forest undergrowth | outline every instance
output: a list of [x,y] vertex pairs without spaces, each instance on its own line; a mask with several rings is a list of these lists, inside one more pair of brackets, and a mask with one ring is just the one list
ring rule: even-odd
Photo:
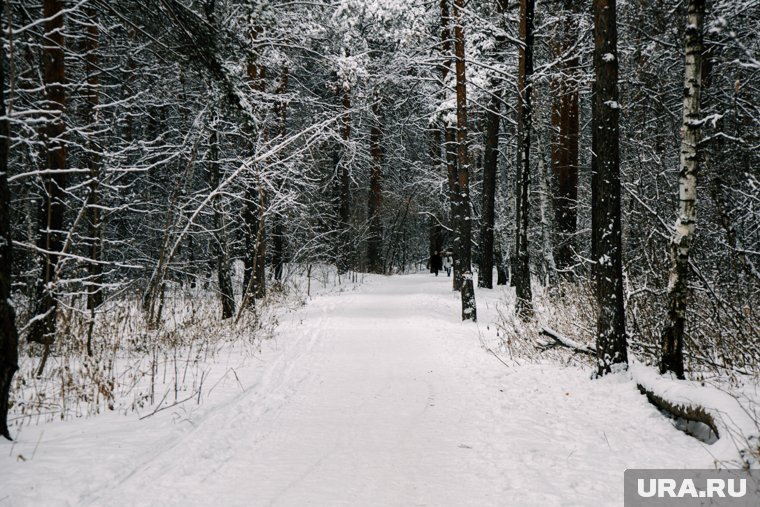
[[[726,394],[735,400],[736,407],[719,415],[731,441],[738,452],[738,460],[730,465],[755,466],[760,463],[760,376],[760,338],[754,329],[753,313],[756,305],[747,300],[738,308],[727,307],[724,299],[696,292],[690,307],[700,325],[694,326],[687,335],[689,344],[685,357],[687,369],[687,381],[682,383],[667,375],[658,380],[664,390],[683,386],[696,402],[713,389]],[[547,362],[564,366],[588,370],[591,377],[595,377],[596,355],[594,339],[597,319],[593,288],[589,283],[567,282],[548,287],[533,280],[534,316],[526,321],[514,314],[514,291],[504,291],[495,305],[497,340],[483,345],[506,361],[514,361],[521,364]],[[630,369],[628,375],[631,381],[638,383],[641,372],[653,373],[658,366],[662,316],[658,312],[664,305],[650,291],[631,291],[627,294],[626,307],[627,318],[631,325],[628,338]],[[709,444],[717,440],[707,427],[660,410],[663,416],[671,419],[675,427]],[[753,428],[750,434],[735,421],[741,413],[747,416]],[[557,334],[567,343],[561,344],[546,333]]]
[[[333,290],[352,279],[338,276],[334,270],[324,265],[311,268],[295,269],[280,283],[272,284],[266,297],[232,318],[219,320],[219,297],[214,283],[200,279],[195,284],[173,282],[166,285],[162,318],[156,327],[149,325],[137,295],[127,294],[109,301],[97,312],[93,323],[82,302],[72,298],[64,311],[59,313],[60,339],[53,344],[43,371],[39,374],[44,345],[23,341],[20,345],[20,369],[15,377],[10,404],[9,424],[19,429],[24,425],[94,416],[106,411],[115,411],[126,415],[134,413],[144,417],[183,403],[199,404],[212,394],[215,385],[226,379],[238,382],[236,369],[259,356],[264,342],[273,338],[280,316],[304,305],[311,293]],[[88,348],[88,335],[93,337]]]

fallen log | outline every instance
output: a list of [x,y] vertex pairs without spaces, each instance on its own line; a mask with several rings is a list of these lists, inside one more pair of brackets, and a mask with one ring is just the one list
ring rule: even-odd
[[[676,419],[703,424],[710,429],[721,444],[711,447],[717,456],[726,457],[739,451],[740,455],[745,456],[747,451],[741,448],[751,442],[757,442],[760,423],[757,419],[757,414],[742,405],[739,400],[730,394],[711,386],[701,386],[693,382],[672,379],[659,375],[654,369],[638,364],[629,366],[629,372],[638,389],[652,405]],[[576,352],[595,357],[597,353],[594,347],[577,342],[550,328],[544,327],[539,334],[552,339],[543,347],[550,348],[561,346]],[[688,432],[691,436],[698,437]]]
[[677,418],[703,424],[710,428],[718,440],[711,445],[711,451],[718,459],[737,454],[746,462],[753,453],[756,460],[760,427],[757,410],[752,401],[741,397],[721,388],[686,380],[677,380],[660,374],[653,368],[638,364],[634,364],[628,370],[641,393],[647,396],[650,403]]
[[679,403],[668,400],[648,389],[638,382],[637,387],[640,392],[645,395],[651,404],[675,418],[680,418],[685,420],[704,424],[710,428],[718,439],[722,436],[714,417],[709,413],[700,405],[684,403]]
[[595,358],[597,355],[596,349],[590,346],[579,343],[549,328],[543,327],[540,333],[542,336],[546,336],[555,341],[553,343],[545,344],[544,348],[547,349],[559,345],[570,349],[576,352],[591,356]]

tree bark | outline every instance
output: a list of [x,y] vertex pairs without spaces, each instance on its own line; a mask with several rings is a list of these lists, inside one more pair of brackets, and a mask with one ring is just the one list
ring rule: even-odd
[[[498,157],[499,129],[501,121],[501,106],[504,99],[501,80],[494,76],[491,88],[492,93],[486,113],[486,133],[484,142],[485,150],[483,161],[483,183],[481,211],[480,249],[481,251],[478,287],[493,288],[494,248],[494,226],[495,214],[496,182],[498,170]],[[508,0],[497,0],[498,26],[507,32],[507,16]],[[506,49],[507,40],[504,34],[495,37],[494,53],[498,62],[503,62],[502,55]],[[503,270],[501,252],[498,253],[497,271]],[[501,280],[501,272],[499,272],[496,279]]]
[[473,275],[471,265],[471,221],[469,187],[469,159],[467,143],[467,108],[466,85],[464,29],[463,24],[463,0],[454,0],[454,13],[455,22],[454,31],[457,119],[457,171],[459,191],[458,220],[459,227],[456,233],[458,239],[460,255],[461,285],[462,319],[477,321]]
[[451,127],[447,127],[445,133],[445,144],[447,175],[449,195],[450,213],[450,226],[453,236],[452,246],[453,260],[452,273],[453,271],[452,289],[455,291],[460,291],[462,283],[462,266],[461,261],[462,257],[461,246],[458,236],[460,229],[459,218],[460,220],[460,198],[461,194],[459,189],[456,134],[456,130]]
[[89,170],[89,190],[86,203],[89,250],[89,257],[87,291],[87,307],[90,313],[90,321],[88,326],[87,347],[88,356],[93,356],[92,344],[95,315],[95,311],[103,302],[103,267],[101,263],[103,244],[103,229],[100,199],[100,189],[101,169],[100,148],[95,138],[95,133],[98,129],[99,114],[98,110],[99,100],[99,34],[97,10],[92,7],[87,7],[86,12],[89,23],[84,41],[87,82],[85,105],[87,120],[91,130],[88,140],[88,149],[85,153],[86,163]]
[[[264,279],[259,279],[260,268],[258,262],[261,246],[259,239],[264,237],[259,232],[260,215],[262,215],[260,193],[258,188],[258,182],[248,182],[245,192],[246,198],[244,209],[242,214],[245,252],[243,258],[244,269],[243,280],[243,291],[242,302],[247,302],[251,295],[255,298]],[[265,91],[265,82],[266,72],[264,67],[258,63],[257,55],[252,53],[247,64],[247,73],[248,83],[252,91]],[[251,42],[254,44],[262,30],[260,26],[254,26],[250,33]],[[255,147],[253,127],[249,125],[250,146],[251,156],[255,155]],[[252,290],[253,294],[248,293]]]
[[[256,179],[257,193],[257,208],[255,236],[255,259],[252,273],[253,277],[252,294],[254,298],[261,299],[265,297],[266,293],[266,278],[265,274],[267,245],[266,220],[267,201],[268,197],[265,187],[262,182],[262,177],[260,171]],[[266,92],[266,68],[259,64],[258,81],[258,87],[260,92]],[[269,132],[266,128],[263,133],[264,141],[268,144],[269,136]],[[257,169],[261,171],[261,167]]]
[[501,244],[496,244],[495,249],[495,259],[497,271],[497,285],[507,285],[508,281],[508,273],[506,268],[506,264],[503,253],[503,248]]
[[45,33],[43,56],[44,81],[50,115],[45,130],[47,158],[47,169],[52,173],[43,177],[44,192],[41,213],[41,233],[38,240],[38,246],[42,251],[42,272],[39,280],[35,313],[36,318],[30,327],[27,338],[31,342],[41,343],[49,346],[54,341],[56,330],[57,298],[55,292],[55,274],[62,246],[65,191],[68,179],[65,173],[67,161],[67,152],[65,140],[65,122],[64,115],[66,102],[65,87],[64,41],[63,30],[65,18],[63,0],[43,0],[44,29]]
[[371,158],[370,181],[370,187],[368,199],[368,213],[369,231],[368,248],[367,253],[370,272],[380,273],[384,271],[381,257],[383,229],[380,214],[382,203],[382,154],[380,120],[381,122],[379,107],[375,106],[374,111],[375,118],[370,131],[370,152]]
[[[228,244],[226,230],[226,223],[221,204],[221,196],[215,196],[213,204],[213,221],[214,229],[213,250],[216,260],[217,276],[223,320],[231,317],[235,314],[235,303],[231,272],[230,259],[228,253]],[[221,179],[221,170],[219,162],[219,145],[218,132],[214,123],[211,127],[209,162],[210,180],[212,191],[219,187]]]
[[579,60],[577,55],[567,55],[577,37],[577,22],[574,17],[576,3],[569,0],[565,0],[564,10],[561,14],[557,37],[552,46],[554,57],[560,59],[559,70],[561,78],[553,83],[552,121],[554,136],[552,143],[551,162],[556,188],[553,200],[555,219],[555,259],[558,270],[565,271],[572,267],[574,260],[573,242],[577,229],[577,196],[579,152],[579,97],[577,79]]
[[621,221],[621,193],[619,167],[619,141],[618,62],[615,0],[594,0],[594,59],[595,79],[593,87],[592,120],[592,254],[596,263],[594,272],[596,297],[598,308],[596,340],[598,375],[603,375],[611,372],[614,365],[627,366],[627,349],[623,293]]
[[480,243],[481,251],[478,287],[493,288],[494,232],[496,177],[498,162],[498,146],[501,100],[500,94],[496,92],[491,98],[486,115],[485,152],[483,166],[483,181],[481,215],[481,226]]
[[[248,302],[250,298],[259,299],[266,295],[265,265],[266,257],[266,193],[260,181],[261,175],[256,173],[255,184],[250,183],[247,192],[247,198],[246,209],[244,213],[246,254],[244,258],[243,302]],[[247,69],[249,82],[252,89],[261,92],[266,92],[266,68],[258,63],[253,57],[248,63]],[[261,27],[254,27],[251,33],[251,38],[255,41],[262,30]],[[264,138],[267,139],[268,133],[264,131]],[[261,167],[256,167],[255,171],[261,171]],[[241,307],[247,306],[241,302]]]
[[549,175],[547,171],[543,153],[543,143],[540,135],[536,135],[536,148],[538,164],[538,180],[540,208],[540,217],[542,241],[542,251],[544,274],[544,282],[545,286],[549,286],[555,283],[557,274],[557,269],[552,241],[552,232],[554,229],[551,210],[552,204],[550,197]]
[[341,118],[341,134],[344,144],[344,157],[337,159],[338,185],[338,238],[337,267],[339,275],[347,272],[350,266],[351,248],[351,239],[349,234],[350,224],[350,171],[347,148],[351,133],[351,90],[349,85],[339,87],[342,94],[342,100],[343,114]]
[[[4,85],[0,89],[0,435],[10,440],[11,438],[7,422],[10,392],[13,377],[18,368],[18,336],[15,321],[15,313],[11,301],[12,251],[12,239],[10,223],[10,202],[11,198],[7,180],[10,130],[6,111],[4,90],[6,57],[5,44],[5,31],[0,30],[0,84]],[[5,0],[0,0],[0,13],[5,13]]]
[[[454,126],[447,124],[443,126],[445,138],[444,147],[445,152],[450,211],[450,227],[454,236],[451,247],[453,255],[453,266],[452,287],[454,291],[460,291],[462,284],[462,273],[461,262],[462,254],[460,250],[461,244],[457,236],[460,226],[458,222],[460,215],[460,196],[457,161],[457,132]],[[448,93],[446,86],[446,80],[451,70],[452,53],[452,42],[450,25],[451,17],[447,0],[440,0],[441,18],[441,33],[443,62],[441,66],[441,80],[444,95]]]
[[[272,220],[272,258],[273,276],[276,281],[281,281],[285,257],[285,229],[284,217],[280,214],[276,214]],[[275,105],[275,115],[278,119],[278,138],[284,140],[287,130],[287,104],[286,100],[283,96]],[[289,71],[287,66],[283,65],[281,76],[281,81],[277,93],[282,96],[287,92],[289,77]]]
[[530,158],[532,119],[532,104],[531,100],[533,63],[533,34],[534,0],[520,0],[520,33],[523,44],[519,53],[518,92],[518,161],[516,183],[516,257],[514,277],[514,283],[516,291],[516,313],[525,321],[533,315],[528,236],[529,220]]
[[[441,218],[431,212],[429,223],[429,243],[428,260],[436,251],[441,252],[443,248],[443,228],[441,222]],[[437,125],[433,127],[431,134],[430,163],[437,174],[443,174],[445,170],[445,164],[441,156],[441,150],[442,146],[441,139],[441,130]],[[433,271],[431,266],[430,272]]]
[[686,26],[683,106],[681,136],[679,183],[679,208],[673,237],[670,244],[670,269],[668,289],[668,320],[661,336],[661,350],[660,373],[673,372],[680,379],[684,379],[683,341],[687,307],[689,262],[690,249],[696,226],[696,206],[697,176],[699,168],[699,146],[701,130],[700,101],[702,72],[703,28],[705,8],[705,0],[689,0]]

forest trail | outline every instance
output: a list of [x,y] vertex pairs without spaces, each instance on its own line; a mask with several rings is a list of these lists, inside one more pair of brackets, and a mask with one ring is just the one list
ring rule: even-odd
[[[599,505],[602,498],[620,506],[622,472],[628,465],[686,465],[691,457],[680,449],[669,458],[673,445],[687,446],[702,455],[700,447],[671,428],[630,386],[588,382],[582,371],[536,366],[509,369],[479,347],[477,326],[456,320],[458,299],[450,290],[450,278],[415,275],[383,278],[361,288],[359,292],[319,297],[309,305],[300,330],[307,339],[285,364],[274,366],[271,392],[241,400],[214,418],[220,425],[207,421],[187,438],[193,440],[191,447],[178,446],[136,473],[108,495],[135,505],[152,505],[158,498],[163,505],[235,505],[378,505]],[[602,415],[607,401],[614,413]],[[675,442],[664,442],[659,436],[674,438]],[[611,394],[620,398],[605,400]]]
[[[61,505],[198,506],[387,506],[622,505],[622,475],[625,468],[709,467],[710,456],[701,444],[677,431],[621,375],[590,382],[586,371],[547,364],[505,366],[482,348],[478,332],[491,333],[484,322],[497,297],[490,291],[492,299],[479,301],[483,324],[462,323],[457,320],[459,298],[450,290],[450,278],[419,275],[375,277],[356,291],[319,296],[282,323],[277,339],[277,354],[266,362],[262,375],[241,394],[190,420],[192,428],[173,438],[161,438],[164,423],[145,421],[133,438],[147,449],[137,457],[111,463],[93,457],[94,476],[106,476]],[[86,468],[65,482],[73,493],[89,480]]]

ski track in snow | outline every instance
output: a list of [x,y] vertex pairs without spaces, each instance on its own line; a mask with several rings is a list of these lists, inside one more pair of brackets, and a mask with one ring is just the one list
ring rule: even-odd
[[319,296],[281,325],[273,349],[265,353],[265,363],[252,366],[243,391],[231,385],[225,400],[214,404],[214,397],[185,418],[162,413],[143,421],[113,415],[24,429],[13,453],[28,455],[42,432],[41,443],[34,459],[26,462],[0,456],[0,505],[171,506],[543,506],[622,505],[623,471],[627,468],[710,468],[709,448],[676,430],[640,395],[631,381],[620,375],[590,382],[586,371],[545,364],[506,367],[481,348],[478,335],[486,326],[459,322],[459,298],[450,289],[451,279],[426,274],[375,278],[355,292]]

